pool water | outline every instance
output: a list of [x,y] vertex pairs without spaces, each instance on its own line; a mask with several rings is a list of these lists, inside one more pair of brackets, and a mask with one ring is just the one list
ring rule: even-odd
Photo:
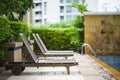
[[109,65],[115,69],[120,72],[120,56],[98,56],[98,58],[104,62]]

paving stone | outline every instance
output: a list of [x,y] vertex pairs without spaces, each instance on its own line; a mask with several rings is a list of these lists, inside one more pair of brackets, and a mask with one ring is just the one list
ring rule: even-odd
[[[21,73],[21,75],[17,76],[12,75],[11,72],[11,71],[4,72],[0,77],[0,80],[104,80],[91,65],[90,62],[89,63],[86,57],[86,55],[81,55],[76,53],[74,56],[75,59],[79,61],[79,65],[78,66],[74,66],[70,67],[70,75],[68,75],[65,67],[42,67],[38,68],[34,67],[26,67],[26,70],[25,68],[24,72]],[[69,57],[72,58],[74,57]]]
[[101,77],[97,75],[83,75],[84,79],[87,80],[106,80]]

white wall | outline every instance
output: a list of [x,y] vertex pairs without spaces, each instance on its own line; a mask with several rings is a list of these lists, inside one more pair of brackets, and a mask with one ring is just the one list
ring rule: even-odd
[[99,6],[98,2],[100,1],[96,0],[86,0],[86,4],[88,5],[87,8],[89,11],[94,11],[92,12],[97,11],[99,10],[99,8],[98,4]]
[[59,6],[59,0],[48,0],[47,3],[47,20],[48,24],[51,23],[59,22],[59,9],[60,11]]
[[112,11],[113,12],[118,10],[114,7],[117,7],[120,13],[120,0],[99,0],[99,11]]

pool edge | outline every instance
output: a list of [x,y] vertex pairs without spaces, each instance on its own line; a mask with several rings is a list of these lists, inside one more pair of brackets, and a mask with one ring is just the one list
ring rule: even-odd
[[113,76],[119,80],[120,78],[120,72],[116,70],[102,61],[94,56],[89,54],[86,54],[89,56],[99,64],[105,69],[110,72]]

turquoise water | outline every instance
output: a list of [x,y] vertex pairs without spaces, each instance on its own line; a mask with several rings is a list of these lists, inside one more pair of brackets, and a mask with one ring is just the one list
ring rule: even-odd
[[114,68],[118,71],[120,72],[120,56],[98,56],[98,58],[107,64]]

